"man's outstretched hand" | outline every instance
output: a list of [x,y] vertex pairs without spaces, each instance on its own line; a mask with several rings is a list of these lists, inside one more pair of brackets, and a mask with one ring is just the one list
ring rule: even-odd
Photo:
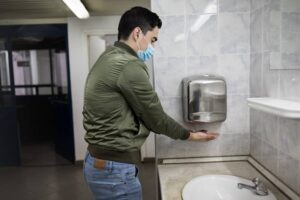
[[188,139],[190,141],[208,141],[216,139],[219,135],[218,133],[208,132],[204,131],[200,131],[198,132],[190,132],[190,135]]

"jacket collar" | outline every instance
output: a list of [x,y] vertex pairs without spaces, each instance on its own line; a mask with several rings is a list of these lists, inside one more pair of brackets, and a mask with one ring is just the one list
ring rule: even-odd
[[114,46],[124,49],[125,51],[138,58],[137,53],[129,46],[123,42],[117,41],[114,43]]

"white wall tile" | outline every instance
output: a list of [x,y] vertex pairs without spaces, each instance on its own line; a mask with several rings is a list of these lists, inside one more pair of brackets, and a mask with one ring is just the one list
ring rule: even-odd
[[283,152],[280,152],[279,157],[278,168],[278,172],[277,176],[290,187],[296,191],[296,192],[300,193],[300,188],[298,187],[299,171],[295,171],[300,168],[299,166],[300,164],[299,160],[297,160],[292,157],[291,157]]
[[300,53],[300,40],[298,36],[299,36],[300,28],[300,13],[282,13],[282,30],[281,28],[282,34],[281,38],[282,40],[282,47],[281,51],[285,53]]
[[250,11],[250,0],[219,0],[219,11],[220,13],[227,12],[246,12]]
[[280,29],[281,19],[281,15],[280,11],[273,10],[272,7],[268,6],[266,6],[264,7],[263,16],[263,50],[267,51],[278,52],[280,49]]
[[168,16],[166,17],[161,17],[162,23],[162,27],[160,30],[157,46],[155,55],[159,56],[172,57],[180,57],[185,56],[185,46],[186,38],[184,29],[185,25],[184,20],[184,16]]
[[215,74],[219,72],[217,72],[218,64],[218,57],[216,56],[197,56],[199,57],[193,56],[195,57],[188,57],[187,60],[187,74],[188,76],[195,75],[211,74]]
[[250,11],[256,11],[254,10],[259,9],[263,7],[264,3],[264,1],[260,0],[250,0]]
[[250,109],[250,133],[252,138],[252,136],[254,137],[261,140],[262,136],[263,122],[264,124],[263,119],[261,115],[261,112],[254,109]]
[[249,54],[247,55],[220,55],[218,59],[218,64],[217,73],[222,76],[224,76],[227,83],[227,91],[228,95],[232,94],[237,95],[249,95],[249,79],[250,63],[250,59]]
[[268,6],[273,10],[280,10],[281,2],[283,0],[265,0],[263,1],[264,5],[264,6]]
[[182,102],[182,98],[180,97],[170,98],[172,97],[169,97],[165,98],[160,98],[162,106],[163,106],[165,112],[175,120],[180,123],[183,124],[183,112],[182,107],[183,109]]
[[291,13],[282,13],[282,17],[281,38],[281,59],[282,63],[281,64],[283,69],[300,69],[300,40],[299,36],[300,28],[300,10],[297,11],[299,12]]
[[250,141],[250,155],[259,162],[262,160],[261,157],[262,140],[261,139],[256,137],[251,132]]
[[278,52],[269,52],[271,53],[266,53],[266,58],[269,59],[269,65],[270,69],[280,69],[284,68],[282,66],[282,53]]
[[184,13],[184,2],[186,1],[180,0],[152,0],[151,3],[152,11],[157,13],[157,14],[161,16],[166,15],[183,15]]
[[278,143],[279,137],[279,117],[275,116],[276,115],[269,114],[262,112],[260,112],[260,115],[262,122],[260,122],[262,126],[260,126],[261,130],[260,129],[261,137],[265,142],[266,142],[270,144],[274,147],[278,148],[279,142]]
[[217,15],[207,14],[203,15],[191,15],[187,16],[187,28],[186,33],[188,34],[187,43],[187,52],[188,56],[209,56],[216,55],[218,52],[217,29]]
[[185,62],[184,57],[174,57],[176,58],[168,57],[155,57],[154,59],[155,85],[155,89],[160,97],[181,97],[182,92],[181,87],[181,83],[182,79],[187,76],[186,75]]
[[184,141],[180,140],[173,140],[163,135],[157,135],[156,139],[157,155],[160,158],[170,158],[191,157],[211,156],[215,156],[219,155],[219,140],[214,140],[207,142]]
[[280,58],[281,63],[281,67],[278,69],[295,69],[299,70],[300,68],[300,53],[296,52],[297,53],[282,53]]
[[298,0],[281,0],[281,10],[284,12],[299,12],[300,10],[300,1]]
[[219,49],[220,53],[224,54],[239,53],[249,53],[250,49],[250,43],[249,45],[250,37],[250,17],[248,12],[248,14],[234,13],[227,13],[225,14],[219,14]]
[[217,11],[218,7],[217,0],[189,0],[184,2],[186,2],[186,13],[187,15],[192,14],[208,14],[208,13],[212,14],[216,14],[218,10]]
[[251,12],[250,17],[250,49],[251,53],[257,53],[262,52],[262,23],[263,11],[262,9],[258,9],[253,12]]
[[279,133],[280,131],[279,138],[278,147],[281,151],[290,156],[300,161],[300,125],[299,120],[295,120],[283,118],[280,118],[279,123]]
[[280,70],[280,81],[278,81],[280,84],[280,98],[298,101],[300,100],[300,70]]
[[233,155],[248,155],[250,150],[249,147],[250,143],[249,139],[250,139],[249,135],[245,134],[231,134],[227,135],[221,135],[215,140],[207,142],[184,141],[178,140],[173,140],[163,135],[157,135],[156,140],[157,152],[158,158],[169,158],[192,157],[210,156]]
[[278,70],[271,70],[270,67],[270,53],[264,53],[263,56],[262,76],[262,96],[265,97],[271,97],[278,98],[280,94],[279,85],[279,81],[280,75]]
[[244,95],[245,96],[239,95],[228,95],[227,98],[227,117],[226,121],[222,123],[221,132],[223,134],[249,134],[249,109],[246,100],[248,96]]
[[250,59],[250,97],[258,97],[262,95],[262,54],[252,54],[251,52]]
[[250,134],[234,134],[226,135],[228,134],[224,134],[218,139],[220,140],[219,149],[220,155],[225,155],[229,156],[234,155],[249,155],[250,153]]
[[261,164],[269,170],[275,174],[279,173],[278,172],[278,167],[279,151],[271,145],[269,143],[265,142],[260,138],[258,138],[255,136],[251,134],[250,149],[250,155],[255,159]]
[[261,154],[261,158],[260,163],[266,167],[269,170],[275,174],[279,173],[278,172],[278,164],[277,162],[279,155],[277,148],[274,148],[273,146],[266,142],[262,141]]

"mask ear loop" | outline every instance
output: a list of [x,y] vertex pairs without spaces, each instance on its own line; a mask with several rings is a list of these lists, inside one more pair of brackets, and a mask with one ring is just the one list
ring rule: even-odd
[[[140,47],[138,43],[138,40],[136,40],[136,43],[139,51],[141,51]],[[140,33],[138,33],[138,38],[140,34],[143,34],[144,35],[144,34],[140,28]],[[146,36],[144,36],[144,37],[145,37]]]
[[[141,50],[139,44],[138,45],[138,40],[137,38],[136,42],[139,52]],[[138,39],[139,37],[139,32],[138,34]]]
[[138,41],[136,41],[137,46],[139,51],[140,51],[140,47],[138,43]]

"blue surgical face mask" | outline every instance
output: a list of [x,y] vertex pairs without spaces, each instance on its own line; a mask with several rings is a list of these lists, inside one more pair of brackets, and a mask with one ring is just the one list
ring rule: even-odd
[[137,54],[139,58],[140,59],[144,62],[148,60],[152,57],[154,53],[154,49],[150,43],[149,42],[147,49],[145,51],[139,50],[138,50]]
[[[142,60],[144,62],[148,60],[152,57],[154,53],[154,49],[152,45],[150,44],[152,43],[149,43],[147,49],[143,51],[144,50],[141,50],[139,45],[137,40],[137,45],[139,50],[138,50],[137,54],[140,60]],[[143,36],[144,37],[145,37],[143,33],[142,34],[142,30],[141,33]]]

